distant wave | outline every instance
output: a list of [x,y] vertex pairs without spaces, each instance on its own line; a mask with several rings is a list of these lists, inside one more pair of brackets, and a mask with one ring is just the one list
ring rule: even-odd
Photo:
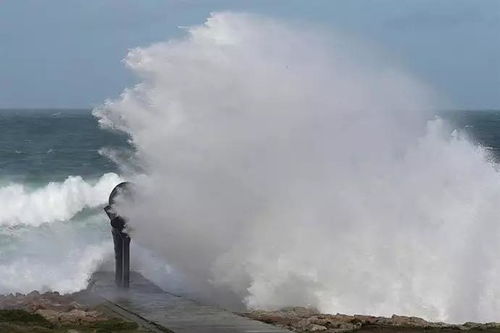
[[63,182],[51,182],[42,188],[31,190],[23,184],[11,184],[0,188],[0,226],[11,226],[23,224],[27,225],[36,226],[46,223],[68,220],[85,208],[93,208],[105,203],[109,194],[115,185],[123,180],[116,173],[106,173],[96,183],[85,181],[81,176],[70,176]]

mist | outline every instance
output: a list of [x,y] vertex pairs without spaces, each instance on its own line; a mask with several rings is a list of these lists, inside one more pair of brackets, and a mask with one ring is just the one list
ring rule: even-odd
[[128,218],[133,241],[168,263],[171,275],[187,289],[220,304],[272,310],[286,306],[310,306],[329,313],[357,313],[377,315],[406,314],[442,321],[499,320],[500,302],[497,235],[499,218],[500,178],[484,149],[471,143],[464,134],[451,130],[444,120],[434,116],[444,99],[413,75],[400,68],[394,60],[373,47],[345,36],[250,14],[224,12],[211,15],[204,24],[186,29],[185,37],[131,50],[124,61],[140,82],[93,111],[102,126],[129,133],[145,174],[129,177],[137,186],[137,201],[120,208]]

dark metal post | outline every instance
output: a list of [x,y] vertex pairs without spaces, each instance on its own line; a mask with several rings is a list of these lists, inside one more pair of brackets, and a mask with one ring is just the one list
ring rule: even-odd
[[116,186],[111,193],[109,199],[109,205],[104,208],[111,222],[115,256],[115,282],[118,288],[129,288],[130,274],[130,236],[124,231],[126,223],[125,219],[118,214],[113,206],[116,200],[117,195],[122,194],[130,196],[130,188],[128,188],[129,182],[123,182]]
[[123,239],[122,237],[123,251],[123,268],[122,283],[122,287],[127,289],[129,288],[130,276],[130,237],[126,234],[125,233]]
[[118,287],[122,287],[123,265],[123,242],[122,238],[121,233],[118,229],[114,228],[112,228],[112,233],[114,245],[115,259],[115,280],[116,284]]

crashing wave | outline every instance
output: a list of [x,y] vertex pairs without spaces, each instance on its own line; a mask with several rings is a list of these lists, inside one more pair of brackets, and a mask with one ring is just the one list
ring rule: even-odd
[[44,223],[69,220],[76,214],[86,208],[93,208],[105,203],[110,193],[114,186],[122,181],[119,175],[112,173],[107,173],[94,183],[88,182],[79,176],[70,176],[65,181],[60,183],[54,182],[49,183],[45,187],[31,190],[26,186],[22,184],[11,184],[0,188],[0,225],[6,226],[23,225],[39,226]]

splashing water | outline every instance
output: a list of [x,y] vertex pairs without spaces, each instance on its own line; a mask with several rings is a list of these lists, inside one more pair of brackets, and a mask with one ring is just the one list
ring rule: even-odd
[[11,226],[21,224],[34,226],[38,226],[44,223],[49,223],[68,220],[84,208],[94,208],[105,203],[111,190],[117,184],[122,180],[117,174],[109,173],[102,176],[94,186],[86,182],[79,176],[70,176],[62,183],[51,182],[46,187],[31,191],[27,190],[23,184],[12,184],[0,188],[0,199],[3,208],[0,212],[0,225],[9,225]]
[[290,305],[314,305],[324,312],[361,313],[378,315],[407,314],[445,321],[499,320],[500,303],[498,241],[500,178],[483,149],[470,143],[462,134],[450,131],[441,119],[430,120],[430,111],[439,106],[435,96],[418,81],[366,49],[338,36],[331,37],[266,18],[245,14],[214,13],[204,25],[189,28],[187,37],[130,51],[125,63],[142,79],[140,83],[94,111],[102,125],[117,128],[130,134],[147,174],[137,179],[141,200],[133,207],[123,207],[132,224],[133,238],[167,260],[170,266],[183,277],[189,288],[207,294],[238,299],[250,308],[277,308]]
[[105,217],[100,208],[107,200],[109,193],[121,179],[116,173],[103,174],[96,182],[88,182],[79,177],[69,177],[62,183],[52,182],[43,187],[29,190],[24,184],[11,184],[0,188],[0,200],[2,204],[0,215],[0,293],[20,292],[25,293],[35,290],[45,291],[54,290],[64,293],[74,292],[85,288],[90,276],[106,259],[111,257],[112,247],[109,234],[109,227]]

